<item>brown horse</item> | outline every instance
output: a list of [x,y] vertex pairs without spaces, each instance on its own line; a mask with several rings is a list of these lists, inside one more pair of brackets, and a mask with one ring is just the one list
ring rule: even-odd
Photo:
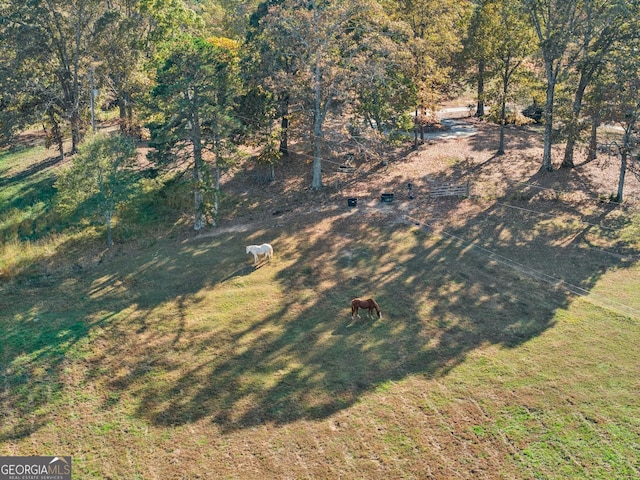
[[368,309],[368,316],[371,317],[372,311],[375,310],[378,318],[382,318],[381,310],[379,306],[375,300],[370,298],[371,299],[364,300],[356,298],[351,301],[352,321],[356,317],[361,318],[358,313],[359,309]]

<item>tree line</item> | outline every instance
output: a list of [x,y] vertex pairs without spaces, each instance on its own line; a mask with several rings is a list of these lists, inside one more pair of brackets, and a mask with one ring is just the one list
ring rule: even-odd
[[[624,173],[637,158],[636,130],[640,107],[640,0],[111,0],[6,0],[0,4],[0,38],[4,47],[0,63],[0,142],[10,144],[16,133],[32,125],[42,125],[49,145],[56,146],[60,156],[77,153],[83,141],[91,141],[96,107],[116,112],[121,135],[135,138],[147,133],[151,150],[149,157],[158,168],[177,168],[189,173],[194,202],[194,228],[198,230],[217,220],[221,177],[238,159],[237,145],[250,142],[260,146],[258,160],[273,169],[283,155],[287,155],[291,138],[305,138],[312,147],[312,189],[322,189],[322,163],[331,147],[326,128],[328,118],[342,118],[346,134],[357,140],[365,135],[383,142],[392,140],[395,132],[413,130],[415,144],[441,101],[472,87],[476,95],[476,115],[484,117],[487,103],[491,105],[491,116],[502,126],[498,154],[505,152],[504,126],[520,114],[515,106],[527,102],[529,115],[544,123],[544,150],[540,169],[552,171],[551,146],[561,138],[565,146],[561,168],[573,168],[575,147],[586,141],[591,157],[595,157],[597,127],[604,122],[622,125],[621,176],[617,199],[621,202]],[[119,169],[131,163],[122,161],[130,152],[125,155],[111,154]],[[80,155],[89,165],[91,155]],[[71,139],[66,153],[65,139]]]

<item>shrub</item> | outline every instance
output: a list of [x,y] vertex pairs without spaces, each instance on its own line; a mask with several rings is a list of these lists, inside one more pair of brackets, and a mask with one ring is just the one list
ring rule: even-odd
[[542,123],[544,113],[544,109],[535,103],[528,106],[521,111],[522,115],[528,118],[533,120],[533,122],[538,123]]
[[[511,110],[507,110],[505,120],[505,124],[510,125],[514,125],[518,126],[531,124],[536,122],[532,119],[527,117],[519,112],[515,112]],[[500,124],[500,113],[499,109],[492,109],[486,117],[489,121]]]

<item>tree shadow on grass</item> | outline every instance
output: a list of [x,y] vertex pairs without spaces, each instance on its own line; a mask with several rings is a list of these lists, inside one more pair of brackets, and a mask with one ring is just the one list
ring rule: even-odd
[[[125,394],[136,400],[134,415],[154,425],[169,427],[207,419],[226,432],[267,424],[284,424],[302,419],[321,419],[352,405],[380,385],[415,375],[436,378],[446,375],[475,350],[492,344],[514,349],[553,326],[556,310],[566,307],[575,295],[552,281],[559,278],[588,291],[608,269],[628,266],[622,258],[606,254],[588,255],[564,241],[568,231],[551,226],[536,215],[515,217],[494,203],[472,219],[445,232],[400,223],[381,214],[375,223],[369,217],[335,211],[305,223],[252,234],[277,244],[278,261],[258,271],[243,265],[246,234],[231,234],[188,242],[169,241],[112,259],[109,264],[63,275],[51,287],[59,301],[46,305],[38,301],[41,285],[15,291],[26,301],[2,321],[10,336],[1,353],[4,390],[0,397],[2,411],[11,413],[0,440],[23,438],[46,424],[48,413],[65,393],[64,367],[83,364],[85,372],[81,383],[98,382],[103,386],[101,409],[113,408]],[[236,305],[238,315],[231,320],[222,320],[225,297],[209,297],[224,286],[253,291],[252,313]],[[383,309],[383,320],[350,321],[350,299],[356,296],[374,296]],[[261,310],[260,284],[265,281],[275,282],[282,293],[272,306]],[[209,317],[193,322],[201,310]],[[42,320],[46,326],[35,335]],[[221,302],[218,311],[210,302]],[[453,202],[449,215],[456,215]],[[532,275],[542,271],[547,277]]]
[[261,266],[251,266],[245,265],[241,266],[235,270],[224,277],[221,281],[221,283],[234,279],[234,278],[246,276]]
[[[0,400],[4,419],[0,428],[0,441],[15,440],[29,436],[50,422],[49,410],[61,397],[66,387],[64,379],[64,371],[71,363],[82,360],[71,354],[73,348],[90,337],[90,332],[108,323],[113,314],[107,314],[92,321],[79,317],[74,313],[61,311],[58,305],[51,309],[38,306],[36,301],[22,313],[16,314],[11,318],[5,316],[12,308],[2,308],[3,314],[0,323],[3,334],[3,341],[0,347],[0,377],[3,385]],[[32,293],[39,288],[35,285],[32,289],[23,290],[21,302],[24,306],[30,299],[24,297],[24,292]]]
[[4,187],[13,183],[20,183],[29,178],[61,163],[62,159],[59,155],[54,157],[50,157],[23,170],[11,176],[4,177],[0,177],[0,187]]
[[[286,291],[312,288],[316,296],[301,303],[291,299],[282,303],[276,312],[227,338],[229,350],[215,358],[206,358],[188,369],[168,389],[145,385],[138,414],[154,424],[169,426],[209,417],[226,432],[267,423],[281,424],[301,419],[321,419],[355,403],[361,395],[388,381],[400,380],[411,374],[433,378],[445,375],[475,349],[494,344],[514,348],[552,327],[556,310],[568,306],[573,294],[529,273],[535,269],[544,272],[555,268],[581,288],[590,289],[604,270],[624,264],[614,257],[576,263],[576,257],[564,247],[555,247],[555,239],[537,238],[539,253],[523,259],[518,235],[504,242],[506,230],[519,227],[505,224],[508,220],[498,208],[486,210],[483,230],[458,231],[452,236],[440,235],[407,225],[381,226],[334,223],[337,232],[351,227],[351,234],[338,249],[328,243],[326,236],[299,245],[298,260],[276,277]],[[377,298],[385,313],[383,320],[350,323],[349,299],[370,293]],[[495,260],[517,255],[516,264]],[[397,241],[407,246],[398,251]],[[340,280],[326,282],[332,277]]]

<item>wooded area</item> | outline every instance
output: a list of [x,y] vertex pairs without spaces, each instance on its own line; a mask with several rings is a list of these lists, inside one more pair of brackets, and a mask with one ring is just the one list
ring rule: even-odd
[[[238,160],[238,145],[255,144],[261,151],[256,160],[272,167],[288,152],[290,139],[307,141],[313,153],[311,189],[322,189],[322,162],[333,147],[326,135],[328,118],[340,118],[345,134],[360,143],[365,136],[382,144],[393,141],[398,132],[414,131],[417,146],[420,130],[433,119],[439,103],[472,88],[477,99],[476,115],[484,117],[486,104],[491,106],[491,117],[503,126],[498,154],[505,153],[504,124],[523,120],[521,110],[545,125],[542,169],[552,171],[551,146],[557,142],[567,143],[561,167],[573,168],[576,145],[589,145],[589,157],[596,156],[596,128],[603,123],[622,126],[620,180],[616,201],[623,201],[624,174],[637,161],[636,126],[640,110],[640,27],[640,3],[636,0],[335,0],[241,0],[49,0],[37,1],[7,0],[0,5],[0,37],[4,47],[0,65],[0,141],[10,146],[16,133],[38,124],[46,131],[48,143],[57,146],[60,156],[74,154],[95,127],[96,108],[102,115],[116,111],[120,134],[149,142],[149,158],[158,170],[177,168],[189,172],[194,196],[195,230],[216,222],[221,175]],[[115,168],[131,168],[128,161]],[[113,153],[114,161],[124,156]]]

